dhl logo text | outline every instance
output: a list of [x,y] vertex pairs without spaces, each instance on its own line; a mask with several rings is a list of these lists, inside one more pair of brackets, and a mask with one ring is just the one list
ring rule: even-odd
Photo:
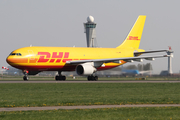
[[36,62],[41,62],[46,63],[44,62],[55,63],[53,62],[57,63],[61,62],[62,59],[62,62],[70,61],[73,59],[68,59],[69,57],[69,52],[63,52],[65,53],[61,52],[53,52],[52,54],[48,52],[38,52],[38,55],[40,55],[39,60]]
[[130,36],[126,39],[129,40],[141,40],[137,38],[139,37],[138,36]]

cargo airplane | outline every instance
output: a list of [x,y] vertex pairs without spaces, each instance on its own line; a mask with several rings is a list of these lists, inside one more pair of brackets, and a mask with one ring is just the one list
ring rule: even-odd
[[143,59],[150,60],[154,60],[154,58],[168,57],[167,56],[169,55],[150,56],[140,57],[141,54],[157,52],[166,52],[166,50],[146,51],[142,49],[139,49],[139,45],[140,43],[146,17],[147,16],[141,15],[140,15],[126,38],[122,44],[115,48],[100,48],[66,47],[36,47],[34,46],[21,48],[13,51],[10,54],[6,59],[7,63],[16,68],[21,69],[24,74],[23,80],[28,80],[28,75],[35,75],[43,71],[58,71],[58,75],[56,77],[55,75],[55,80],[66,80],[66,76],[61,75],[62,70],[63,71],[76,71],[77,75],[87,76],[88,81],[89,80],[98,80],[98,76],[95,76],[95,72],[101,70],[105,70],[113,68],[129,62],[137,61],[142,62]]

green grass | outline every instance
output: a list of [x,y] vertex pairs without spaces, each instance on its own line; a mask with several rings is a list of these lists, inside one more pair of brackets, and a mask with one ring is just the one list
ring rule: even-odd
[[14,107],[25,106],[23,107],[30,106],[48,106],[69,105],[85,105],[118,104],[144,104],[167,103],[171,104],[176,103],[180,104],[180,83],[4,83],[0,85],[0,107]]
[[22,111],[4,112],[0,112],[0,119],[3,120],[12,120],[10,119],[17,120],[53,120],[51,119],[58,120],[56,119],[63,120],[175,120],[180,119],[180,114],[179,116],[180,108],[178,107],[159,107],[161,108],[155,107],[157,108],[114,108],[94,109],[86,109],[66,110],[55,110],[35,111]]

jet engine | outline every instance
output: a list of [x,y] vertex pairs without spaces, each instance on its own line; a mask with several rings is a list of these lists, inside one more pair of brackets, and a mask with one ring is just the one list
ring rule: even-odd
[[95,71],[96,73],[96,68],[91,64],[83,63],[85,64],[81,64],[76,67],[76,73],[79,75],[92,75]]

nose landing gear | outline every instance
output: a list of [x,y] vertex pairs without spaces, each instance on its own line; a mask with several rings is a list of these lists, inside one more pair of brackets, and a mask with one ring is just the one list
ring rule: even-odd
[[23,79],[24,81],[28,81],[29,77],[28,79],[28,71],[24,70],[23,72],[24,76]]

